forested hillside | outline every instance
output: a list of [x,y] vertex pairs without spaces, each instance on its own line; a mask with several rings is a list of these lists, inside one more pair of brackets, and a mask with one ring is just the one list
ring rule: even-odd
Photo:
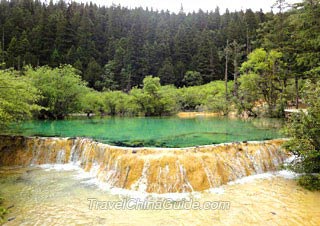
[[[90,87],[100,90],[107,89],[129,91],[133,86],[141,85],[144,76],[151,75],[160,77],[162,85],[173,84],[177,86],[190,85],[197,85],[224,78],[225,49],[228,39],[230,44],[235,42],[238,48],[231,48],[228,61],[230,68],[228,75],[232,77],[234,63],[233,52],[237,52],[238,61],[243,61],[248,53],[258,46],[257,37],[258,24],[271,20],[275,15],[250,10],[235,12],[220,12],[218,7],[211,12],[184,13],[183,9],[177,14],[161,11],[146,10],[141,8],[130,9],[117,6],[107,7],[90,4],[68,3],[61,1],[55,4],[51,1],[47,4],[37,0],[2,0],[0,4],[0,27],[2,36],[0,53],[0,60],[5,63],[3,67],[21,70],[24,65],[41,66],[46,65],[54,67],[64,64],[70,64],[81,71],[83,79],[87,81]],[[187,71],[197,71],[201,75],[196,79],[184,78]],[[239,67],[241,62],[236,62]]]
[[[2,40],[0,52],[1,69],[11,69],[0,71],[5,76],[14,77],[19,83],[29,78],[41,96],[35,103],[45,108],[45,117],[60,118],[76,111],[84,111],[77,102],[82,98],[61,98],[72,82],[76,96],[86,95],[87,87],[104,92],[87,96],[86,101],[80,101],[82,105],[86,102],[90,105],[106,93],[107,101],[112,96],[119,102],[122,92],[114,92],[110,97],[108,92],[119,90],[134,98],[135,110],[117,111],[110,107],[86,106],[86,111],[98,111],[110,114],[123,114],[128,111],[148,115],[157,115],[170,114],[179,110],[210,110],[227,112],[236,110],[240,115],[244,112],[251,116],[267,115],[273,117],[284,117],[284,107],[302,104],[309,105],[302,98],[307,89],[305,85],[307,81],[315,84],[319,80],[320,62],[320,0],[307,0],[289,6],[285,0],[278,0],[273,4],[278,13],[253,12],[249,10],[231,13],[227,10],[221,15],[218,8],[211,12],[184,13],[183,9],[177,14],[162,11],[160,12],[141,8],[129,9],[118,6],[102,7],[91,4],[67,3],[63,1],[46,3],[32,0],[3,0],[0,4],[0,27],[2,31]],[[213,88],[205,98],[192,94],[193,90],[201,93],[202,85],[224,79],[224,90],[222,83],[214,83]],[[17,84],[12,80],[5,79],[0,81],[8,83],[3,85],[1,92],[8,94],[7,89]],[[185,100],[176,100],[175,107],[168,107],[177,93],[182,91]],[[65,102],[74,102],[70,109],[65,108]],[[199,86],[194,89],[176,89],[187,86]],[[6,104],[6,108],[11,109],[12,105]],[[150,95],[157,101],[150,101]],[[164,100],[160,99],[170,93]],[[37,76],[32,76],[34,70]],[[63,92],[58,95],[57,90]],[[153,107],[146,107],[152,103]]]

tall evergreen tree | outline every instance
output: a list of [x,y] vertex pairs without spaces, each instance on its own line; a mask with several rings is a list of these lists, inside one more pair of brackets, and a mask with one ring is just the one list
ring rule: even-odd
[[[89,82],[90,86],[95,87],[95,83],[100,84],[98,90],[104,82],[103,67],[109,62],[114,61],[114,82],[120,90],[129,90],[133,87],[142,85],[143,78],[150,74],[156,76],[161,71],[162,80],[167,84],[172,83],[179,87],[184,85],[182,81],[187,71],[199,71],[204,83],[223,78],[223,65],[218,53],[223,50],[227,39],[231,42],[235,40],[239,43],[248,43],[248,49],[253,48],[257,24],[266,20],[264,13],[248,11],[232,12],[228,10],[222,15],[218,7],[213,12],[205,12],[200,10],[196,13],[185,14],[182,7],[178,15],[167,11],[155,11],[141,8],[131,9],[119,6],[101,7],[92,3],[80,4],[75,2],[67,3],[63,0],[55,2],[51,0],[46,4],[33,0],[16,1],[12,0],[5,0],[0,2],[0,27],[4,32],[5,39],[1,41],[4,45],[3,51],[7,53],[5,57],[7,67],[21,68],[25,64],[36,66],[48,65],[54,67],[64,64],[71,64],[76,67]],[[99,77],[95,71],[91,76],[88,72],[99,66]],[[233,69],[231,67],[230,76]]]

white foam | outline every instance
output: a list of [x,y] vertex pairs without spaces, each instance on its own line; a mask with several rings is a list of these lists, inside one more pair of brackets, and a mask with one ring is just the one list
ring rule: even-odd
[[223,186],[215,188],[213,188],[209,189],[208,192],[210,193],[217,194],[221,195],[219,194],[224,194],[225,190]]
[[286,165],[291,163],[297,159],[298,159],[298,156],[296,155],[292,155],[284,161],[285,166]]
[[297,178],[300,174],[298,174],[292,171],[286,170],[280,170],[282,171],[268,172],[266,173],[253,175],[241,178],[234,181],[229,182],[228,185],[231,185],[248,183],[252,182],[258,179],[270,179],[274,177],[281,177],[287,179],[293,179]]
[[301,174],[296,173],[292,171],[286,170],[283,170],[279,171],[275,174],[278,176],[282,177],[286,179],[294,179],[301,175]]
[[139,191],[124,189],[110,186],[108,183],[102,182],[95,178],[92,178],[92,179],[80,182],[89,185],[93,185],[100,189],[100,190],[109,192],[110,194],[119,196],[121,198],[125,198],[127,197],[141,200],[158,199],[169,199],[175,201],[184,200],[188,200],[192,198],[200,198],[201,194],[199,192],[185,193],[168,193],[162,194],[150,193]]
[[152,197],[158,198],[162,198],[174,200],[174,201],[189,200],[193,198],[199,199],[201,197],[201,193],[199,192],[191,192],[189,193],[169,193],[161,194],[151,193]]
[[79,168],[79,170],[78,174],[75,175],[74,178],[77,179],[81,180],[86,179],[93,178],[93,176],[89,173],[91,172],[86,172],[81,168]]
[[47,171],[53,170],[60,171],[72,171],[81,169],[79,167],[79,166],[69,163],[67,164],[45,164],[39,165],[39,167],[46,170]]
[[269,179],[273,177],[274,175],[275,174],[268,172],[270,173],[265,173],[253,175],[245,177],[229,182],[228,185],[240,184],[249,183],[254,181],[258,179]]
[[[96,167],[91,171],[87,172],[78,165],[80,164],[70,163],[67,164],[47,164],[39,165],[39,167],[47,171],[53,170],[62,171],[75,171],[77,172],[74,177],[77,180],[82,180],[81,183],[89,185],[94,185],[99,189],[108,192],[113,195],[118,195],[120,198],[125,197],[135,198],[137,199],[144,200],[156,198],[157,199],[170,199],[174,201],[187,200],[193,198],[201,198],[201,192],[168,193],[163,194],[149,193],[139,190],[138,191],[134,190],[125,189],[114,187],[109,184],[105,182],[101,182],[98,178],[96,178],[97,171]],[[225,191],[225,186],[239,184],[250,183],[256,180],[261,179],[270,179],[274,177],[281,177],[287,179],[293,179],[301,175],[288,170],[282,170],[280,171],[270,172],[248,176],[232,181],[223,186],[206,190],[206,192],[217,194],[223,194]]]

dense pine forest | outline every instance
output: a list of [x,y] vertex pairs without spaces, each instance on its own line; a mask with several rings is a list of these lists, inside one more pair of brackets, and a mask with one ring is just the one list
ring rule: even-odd
[[[230,54],[237,52],[239,64],[245,59],[246,55],[259,45],[257,38],[259,24],[275,19],[275,15],[271,13],[255,12],[251,10],[236,12],[220,12],[218,7],[211,12],[184,13],[182,8],[180,13],[176,14],[163,11],[162,12],[139,8],[131,10],[120,6],[100,7],[92,3],[88,4],[81,4],[74,2],[68,3],[60,1],[54,4],[51,0],[48,4],[35,0],[13,0],[0,2],[0,25],[2,37],[1,54],[0,59],[5,62],[5,67],[21,70],[25,65],[40,66],[47,65],[55,68],[61,64],[70,64],[81,71],[82,78],[88,82],[90,87],[100,90],[107,89],[129,91],[132,87],[141,85],[144,76],[151,75],[160,77],[162,85],[173,84],[179,87],[190,84],[183,80],[187,71],[196,71],[200,73],[199,81],[192,81],[190,85],[206,83],[224,78],[225,48],[228,42],[237,44],[237,48],[231,50]],[[232,77],[233,70],[233,60],[230,56],[228,63],[232,68],[228,76]]]

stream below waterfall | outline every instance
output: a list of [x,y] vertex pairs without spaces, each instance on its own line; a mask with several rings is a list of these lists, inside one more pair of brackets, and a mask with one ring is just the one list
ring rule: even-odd
[[[226,201],[230,203],[230,209],[209,210],[165,209],[160,210],[146,209],[131,210],[127,209],[122,210],[90,209],[88,198],[104,201],[111,201],[118,202],[127,196],[117,194],[100,186],[86,173],[79,169],[63,165],[56,164],[52,165],[21,167],[0,167],[0,190],[5,200],[4,205],[12,207],[6,218],[11,220],[4,225],[317,225],[320,221],[320,192],[310,192],[298,186],[294,180],[282,176],[281,172],[276,174],[268,173],[243,178],[235,182],[230,183],[221,187],[192,194],[172,194],[171,198],[179,198],[175,203],[182,202],[181,198],[196,200],[201,203],[208,201]],[[132,199],[147,199],[142,193],[140,197],[137,193]]]

